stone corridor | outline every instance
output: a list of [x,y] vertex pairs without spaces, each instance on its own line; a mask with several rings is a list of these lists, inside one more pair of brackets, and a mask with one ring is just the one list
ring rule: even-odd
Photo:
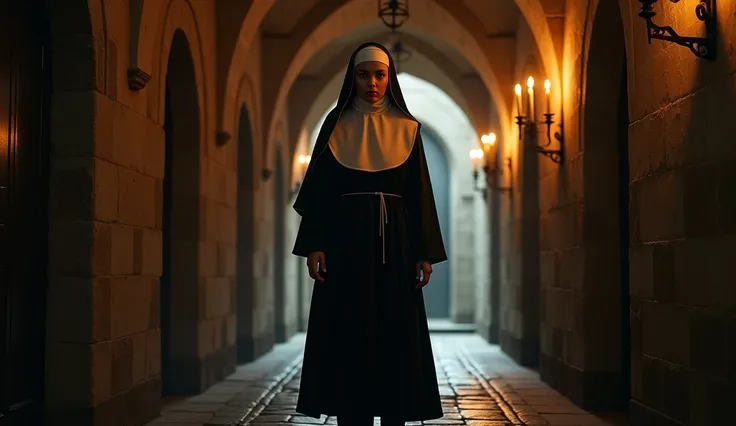
[[[477,335],[469,333],[435,333],[432,339],[445,415],[443,419],[427,421],[423,424],[494,426],[531,425],[588,426],[623,426],[629,424],[615,416],[593,415],[580,409],[539,380],[537,373],[517,365],[494,345],[490,345]],[[336,424],[336,418],[315,419],[298,415],[294,410],[297,399],[304,334],[298,334],[287,343],[279,345],[270,353],[255,362],[239,367],[235,373],[203,394],[189,398],[165,401],[161,416],[146,426],[181,426],[250,425],[257,426]],[[386,403],[390,403],[390,388],[386,388]]]

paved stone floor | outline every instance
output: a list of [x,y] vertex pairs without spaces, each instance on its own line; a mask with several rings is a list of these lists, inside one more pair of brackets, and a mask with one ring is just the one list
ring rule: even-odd
[[[434,333],[432,340],[445,416],[441,419],[423,422],[424,424],[490,426],[542,425],[569,426],[624,426],[628,424],[625,420],[614,416],[593,415],[582,410],[540,381],[535,372],[517,365],[501,352],[497,346],[490,345],[473,333]],[[235,373],[203,394],[192,397],[166,401],[161,417],[146,426],[193,426],[240,425],[263,426],[336,424],[335,418],[315,419],[298,415],[294,410],[297,398],[304,335],[298,335],[289,342],[278,346],[270,353],[253,363],[239,367]]]

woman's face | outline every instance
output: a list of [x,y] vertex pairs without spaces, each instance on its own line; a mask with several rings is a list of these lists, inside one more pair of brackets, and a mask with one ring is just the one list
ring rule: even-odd
[[372,61],[370,62],[362,62],[356,66],[355,75],[355,90],[360,98],[370,103],[374,103],[381,99],[385,94],[388,82],[388,66],[380,62]]

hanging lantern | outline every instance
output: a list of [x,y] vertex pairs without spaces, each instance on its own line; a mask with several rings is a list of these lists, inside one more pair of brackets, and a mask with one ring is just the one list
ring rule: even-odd
[[384,25],[394,31],[403,25],[409,17],[408,0],[378,0],[378,16],[382,21]]
[[403,47],[403,44],[400,40],[396,40],[392,45],[390,49],[391,54],[394,59],[396,68],[397,68],[397,73],[399,73],[401,64],[407,62],[412,56],[412,52],[408,50]]

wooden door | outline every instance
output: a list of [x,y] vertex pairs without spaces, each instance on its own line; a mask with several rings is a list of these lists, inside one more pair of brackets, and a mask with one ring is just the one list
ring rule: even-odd
[[44,45],[46,26],[38,17],[42,16],[38,1],[0,0],[0,426],[34,426],[41,423],[44,373],[44,329],[47,257],[48,141],[48,64],[49,51]]

